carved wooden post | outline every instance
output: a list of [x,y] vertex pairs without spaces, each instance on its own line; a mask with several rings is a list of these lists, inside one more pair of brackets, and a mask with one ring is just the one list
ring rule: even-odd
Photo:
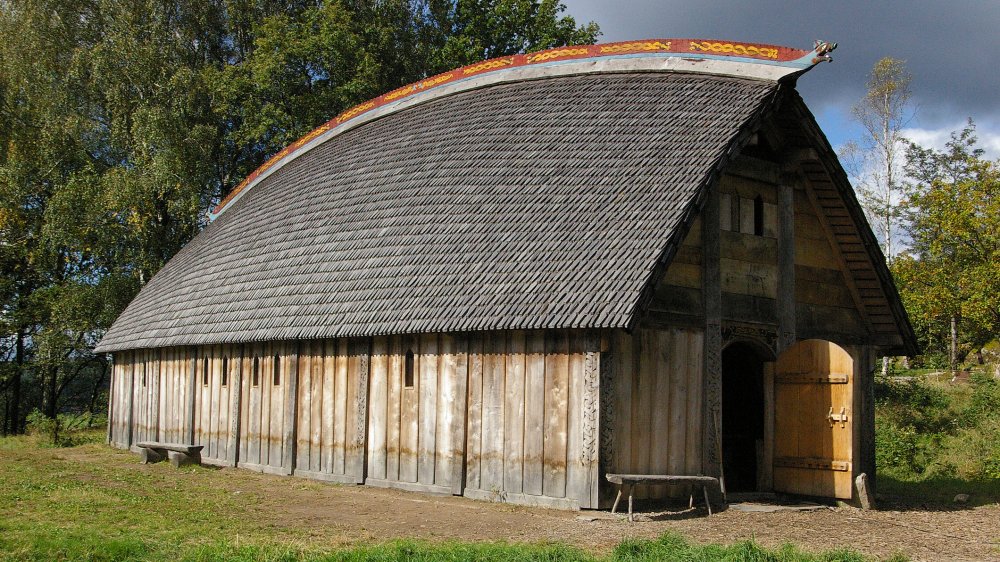
[[298,403],[298,396],[299,342],[295,341],[287,346],[294,351],[288,357],[289,370],[285,396],[285,403],[286,407],[283,428],[283,450],[282,465],[289,475],[294,473],[296,430]]
[[106,442],[110,445],[114,444],[113,440],[114,436],[113,430],[115,423],[114,410],[114,406],[117,395],[115,391],[116,387],[116,379],[117,373],[115,361],[116,357],[112,354],[110,363],[108,367],[110,371],[110,381],[108,401],[107,427],[106,434]]
[[129,386],[128,393],[128,412],[127,448],[131,449],[133,443],[134,421],[134,405],[135,383],[135,359],[136,353],[132,350],[129,354],[130,359],[128,369]]
[[241,406],[243,391],[243,367],[245,360],[245,346],[240,346],[241,348],[235,380],[232,388],[235,395],[231,401],[230,424],[229,438],[227,444],[227,461],[229,465],[235,467],[239,461],[239,450],[241,426]]
[[793,187],[795,180],[795,174],[786,173],[781,176],[781,183],[778,189],[778,278],[777,295],[778,343],[777,350],[779,354],[796,342],[795,288],[795,251],[794,228],[794,196]]
[[722,380],[721,349],[722,345],[721,326],[721,283],[720,260],[721,249],[719,215],[719,196],[716,185],[710,189],[702,215],[703,265],[703,291],[705,322],[704,353],[704,366],[703,427],[707,429],[704,434],[702,456],[704,473],[710,475],[720,475],[722,460],[719,454],[721,443],[721,386]]
[[349,354],[357,356],[357,375],[358,379],[357,386],[356,404],[357,418],[354,434],[351,438],[354,457],[349,466],[354,465],[350,469],[359,484],[363,482],[366,475],[367,461],[367,440],[368,418],[367,411],[369,396],[370,356],[372,347],[370,338],[353,340],[349,343]]

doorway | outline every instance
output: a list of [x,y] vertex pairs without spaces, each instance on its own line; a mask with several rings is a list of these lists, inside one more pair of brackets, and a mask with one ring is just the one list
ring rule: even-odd
[[727,492],[750,492],[761,491],[758,483],[764,459],[765,409],[764,382],[764,366],[766,358],[752,344],[737,341],[725,348],[722,353],[722,461]]

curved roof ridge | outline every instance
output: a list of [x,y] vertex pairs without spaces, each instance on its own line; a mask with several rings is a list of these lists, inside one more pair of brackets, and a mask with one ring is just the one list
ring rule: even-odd
[[533,53],[511,55],[490,59],[448,71],[393,90],[348,109],[279,151],[237,185],[209,214],[210,220],[214,220],[255,185],[282,166],[334,136],[364,123],[393,112],[446,95],[497,83],[585,73],[653,70],[700,73],[773,80],[801,74],[820,62],[831,60],[828,54],[838,45],[817,40],[810,51],[768,44],[737,42],[708,39],[646,39],[611,43],[558,47]]

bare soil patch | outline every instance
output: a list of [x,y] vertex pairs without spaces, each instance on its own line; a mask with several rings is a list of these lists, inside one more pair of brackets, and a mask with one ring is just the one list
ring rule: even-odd
[[[745,512],[731,509],[707,517],[703,509],[643,512],[639,522],[630,523],[605,511],[560,511],[360,486],[333,485],[304,479],[261,474],[240,469],[176,470],[165,463],[143,466],[135,462],[132,471],[156,471],[166,485],[183,485],[183,479],[199,479],[198,485],[210,485],[244,499],[245,514],[279,534],[317,546],[378,542],[401,538],[472,541],[564,542],[595,553],[606,553],[626,537],[654,538],[672,530],[697,543],[729,543],[751,538],[770,548],[789,542],[813,552],[847,546],[868,555],[886,558],[901,552],[916,560],[1000,560],[1000,505],[995,503],[974,506],[918,505],[884,500],[880,510],[866,511],[844,506],[814,511]],[[102,462],[101,455],[88,448],[66,449],[61,456],[84,463]],[[129,459],[116,455],[117,461],[129,466]]]

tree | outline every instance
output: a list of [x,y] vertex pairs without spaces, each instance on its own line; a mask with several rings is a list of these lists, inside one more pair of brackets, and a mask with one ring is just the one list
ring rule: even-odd
[[866,94],[852,109],[853,118],[864,128],[864,138],[847,145],[844,152],[863,206],[882,244],[883,253],[890,264],[896,252],[895,231],[900,218],[899,201],[902,190],[900,162],[906,146],[901,132],[910,117],[908,109],[911,76],[906,72],[903,61],[886,56],[875,63],[866,85]]
[[3,404],[0,433],[20,432],[27,412],[37,407],[50,417],[67,408],[103,409],[97,398],[107,381],[106,357],[94,355],[92,347],[145,282],[205,225],[205,212],[266,159],[302,135],[355,104],[435,72],[488,57],[595,40],[599,32],[594,23],[579,28],[558,0],[285,0],[0,0],[0,155],[0,400]]
[[952,134],[943,152],[911,144],[907,151],[907,174],[911,181],[907,195],[907,208],[904,216],[911,249],[892,265],[904,301],[924,346],[931,352],[947,352],[952,370],[970,351],[977,351],[994,338],[1000,327],[1000,163],[983,160],[983,150],[978,148],[974,125],[971,120],[965,128]]

